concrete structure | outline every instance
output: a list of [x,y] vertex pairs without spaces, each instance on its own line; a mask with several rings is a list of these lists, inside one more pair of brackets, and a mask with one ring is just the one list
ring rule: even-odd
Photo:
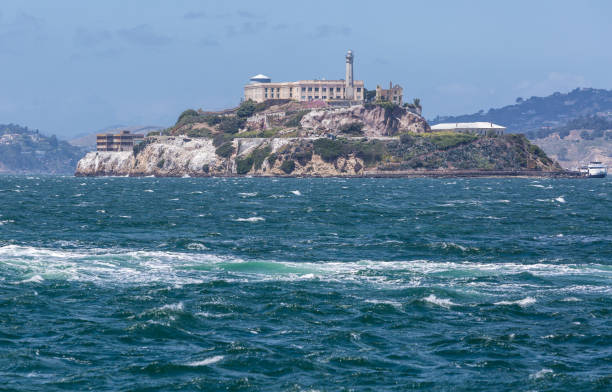
[[434,125],[430,127],[432,131],[450,131],[457,132],[472,133],[482,135],[491,134],[502,135],[506,129],[506,127],[489,122],[474,122],[470,123],[443,123]]
[[352,51],[348,51],[346,58],[346,72],[344,80],[303,80],[292,82],[279,82],[273,83],[270,78],[265,75],[260,74],[252,77],[249,84],[245,85],[244,90],[244,99],[259,102],[271,99],[289,99],[297,101],[311,101],[315,100],[336,101],[340,100],[357,101],[362,102],[364,99],[364,82],[360,80],[356,81],[353,78],[353,55]]
[[377,85],[376,90],[376,100],[388,101],[394,103],[398,105],[403,105],[403,88],[397,84],[393,86],[392,82],[389,82],[389,89],[382,89],[380,85]]
[[130,131],[122,131],[118,134],[107,133],[105,134],[97,134],[96,141],[97,151],[131,151],[134,145],[144,141],[144,134],[131,134]]

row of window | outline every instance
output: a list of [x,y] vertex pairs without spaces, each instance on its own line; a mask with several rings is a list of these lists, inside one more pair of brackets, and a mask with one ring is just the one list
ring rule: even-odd
[[[275,90],[277,92],[281,92],[279,87],[275,88],[270,88],[266,87],[264,90],[266,94],[270,90],[273,94]],[[303,92],[307,92],[305,91],[311,92],[313,91],[313,87],[302,87],[301,90]],[[346,88],[336,87],[336,92],[344,91],[345,89]],[[327,92],[327,87],[322,87],[321,90],[323,92]],[[314,87],[314,92],[319,92],[319,87]],[[329,87],[329,92],[333,92],[334,88],[335,87]],[[361,88],[359,87],[355,89],[357,92],[361,92]],[[290,89],[291,93],[292,89]]]

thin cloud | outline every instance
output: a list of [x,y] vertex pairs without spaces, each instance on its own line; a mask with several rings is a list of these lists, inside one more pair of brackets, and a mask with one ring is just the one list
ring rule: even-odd
[[207,14],[204,12],[191,11],[184,14],[184,19],[190,20],[194,20],[207,18]]
[[219,46],[221,44],[217,40],[209,38],[203,38],[198,42],[200,46],[209,47]]
[[240,10],[236,12],[236,15],[243,18],[252,19],[258,18],[258,16],[249,11],[244,10]]
[[338,26],[326,24],[316,26],[313,36],[317,38],[328,38],[334,36],[345,36],[349,35],[352,31],[350,27],[346,26]]
[[578,87],[583,87],[589,85],[588,81],[584,76],[560,72],[550,72],[543,80],[535,81],[530,81],[524,80],[514,86],[513,90],[522,96],[544,96],[557,91],[568,91]]
[[263,21],[258,22],[244,22],[236,26],[232,25],[226,27],[226,35],[229,37],[235,37],[239,36],[259,34],[267,28],[267,23]]
[[85,47],[95,47],[112,40],[112,33],[107,30],[94,30],[83,28],[78,28],[75,32],[74,39],[76,44]]
[[148,25],[141,25],[131,28],[118,30],[117,35],[127,42],[132,44],[144,46],[162,46],[168,44],[172,41],[170,37],[156,32]]
[[10,22],[0,24],[0,48],[8,52],[17,53],[22,51],[24,46],[28,44],[37,44],[46,39],[44,24],[44,20],[35,16],[22,12],[16,15],[14,20]]

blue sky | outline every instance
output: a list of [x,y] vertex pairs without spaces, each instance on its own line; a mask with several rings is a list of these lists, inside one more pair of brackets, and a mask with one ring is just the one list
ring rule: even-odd
[[612,2],[608,1],[339,1],[193,1],[119,0],[91,1],[3,0],[0,9],[0,123],[17,123],[64,137],[91,132],[113,125],[171,125],[184,108],[218,109],[237,105],[242,95],[242,87],[251,75],[263,72],[275,81],[344,77],[344,54],[350,47],[355,53],[355,78],[364,80],[368,89],[392,81],[403,86],[406,99],[420,97],[426,116],[469,113],[513,103],[516,98],[563,92],[579,87],[612,88],[612,53],[610,49]]

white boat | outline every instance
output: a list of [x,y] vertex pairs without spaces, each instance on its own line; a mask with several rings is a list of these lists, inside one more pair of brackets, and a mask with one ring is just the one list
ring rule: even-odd
[[606,166],[600,162],[591,162],[587,167],[587,177],[592,178],[602,178],[606,177],[607,173],[607,166]]

